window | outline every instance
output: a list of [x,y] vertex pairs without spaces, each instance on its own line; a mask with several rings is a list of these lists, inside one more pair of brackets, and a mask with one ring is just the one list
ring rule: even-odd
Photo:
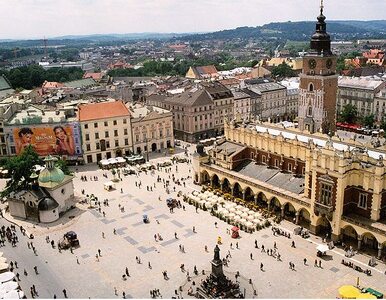
[[323,183],[321,183],[320,204],[321,203],[325,205],[331,205],[332,191],[332,185]]
[[118,135],[118,130],[114,130],[114,136],[117,137]]
[[279,160],[277,159],[275,159],[274,163],[275,167],[279,167]]
[[262,155],[262,163],[264,163],[265,165],[266,161],[266,156],[264,155]]
[[309,92],[313,92],[314,88],[314,87],[313,83],[310,83],[309,86],[309,90],[308,88]]
[[123,124],[127,124],[127,119],[123,119]]
[[88,124],[85,124],[84,127],[84,129],[88,129]]
[[109,131],[105,131],[105,138],[108,138],[109,136]]
[[86,144],[86,151],[91,151],[91,147],[90,144]]
[[312,108],[310,105],[308,108],[308,116],[311,117],[312,115]]
[[118,147],[119,145],[119,140],[115,140],[115,147]]
[[113,125],[117,125],[117,121],[115,119],[113,122]]
[[124,135],[127,135],[128,133],[128,129],[126,127],[124,130]]
[[363,209],[367,209],[367,194],[363,193],[360,193],[359,196],[358,207]]
[[85,136],[85,140],[88,141],[89,141],[89,134],[86,134]]
[[124,142],[126,146],[129,144],[128,141],[128,140],[129,139],[125,138]]
[[95,139],[99,139],[99,133],[97,133],[99,132],[95,133]]
[[288,165],[288,171],[291,172],[292,172],[292,165],[290,162]]
[[96,149],[99,150],[100,148],[100,143],[98,141],[96,144]]
[[104,127],[105,125],[107,128],[108,124],[108,121],[105,121],[104,123]]
[[139,142],[139,138],[140,140],[138,133],[136,136],[136,142]]
[[110,148],[110,144],[109,141],[106,141],[106,148]]
[[98,123],[94,123],[94,128],[98,128]]

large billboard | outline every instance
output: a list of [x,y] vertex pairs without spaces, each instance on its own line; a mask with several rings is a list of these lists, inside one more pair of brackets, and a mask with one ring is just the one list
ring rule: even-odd
[[57,124],[50,126],[45,125],[35,126],[31,125],[31,126],[26,125],[19,127],[13,129],[13,137],[16,150],[16,154],[21,153],[27,146],[31,145],[40,156],[52,155],[56,155],[72,157],[81,155],[81,146],[79,128],[78,123],[70,123],[66,124]]

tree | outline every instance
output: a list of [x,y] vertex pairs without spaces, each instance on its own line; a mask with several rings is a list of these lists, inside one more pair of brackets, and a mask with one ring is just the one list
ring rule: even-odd
[[58,159],[55,164],[55,166],[62,170],[65,175],[70,175],[72,174],[69,168],[68,167],[67,162],[65,160],[59,159]]
[[8,181],[6,187],[2,192],[2,196],[7,196],[11,192],[20,190],[28,187],[28,185],[31,181],[30,177],[34,170],[34,165],[42,165],[43,162],[35,151],[32,146],[27,146],[22,153],[17,156],[9,158],[6,160],[4,167],[9,173],[12,179]]
[[349,123],[352,124],[356,122],[357,118],[357,107],[351,104],[348,104],[344,106],[342,111],[340,113],[339,118],[341,122]]
[[368,115],[367,115],[362,118],[361,123],[364,127],[374,128],[372,127],[374,127],[375,119],[374,115],[372,114]]
[[296,76],[296,74],[292,68],[287,64],[284,62],[278,66],[274,67],[272,70],[272,76],[275,77],[292,77]]

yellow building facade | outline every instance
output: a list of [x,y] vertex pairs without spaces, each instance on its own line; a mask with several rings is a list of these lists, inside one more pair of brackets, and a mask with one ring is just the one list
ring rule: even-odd
[[348,142],[330,138],[326,135],[309,135],[299,131],[286,129],[266,124],[238,124],[229,121],[225,126],[225,140],[217,144],[208,153],[194,157],[195,180],[199,183],[210,185],[234,196],[254,203],[309,229],[313,233],[352,245],[359,249],[366,249],[379,258],[386,257],[386,153],[375,149],[366,150]]

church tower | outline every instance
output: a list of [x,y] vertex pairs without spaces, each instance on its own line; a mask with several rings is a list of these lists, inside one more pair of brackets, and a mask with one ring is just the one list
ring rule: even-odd
[[323,0],[321,0],[320,14],[317,18],[316,29],[315,33],[312,35],[310,45],[311,50],[303,59],[303,69],[300,75],[300,90],[298,119],[299,129],[308,131],[312,133],[320,131],[324,133],[333,133],[336,129],[336,99],[338,83],[338,76],[336,73],[336,66],[337,58],[331,53],[331,40],[329,35],[326,31],[326,25],[325,21],[326,17],[323,14]]

